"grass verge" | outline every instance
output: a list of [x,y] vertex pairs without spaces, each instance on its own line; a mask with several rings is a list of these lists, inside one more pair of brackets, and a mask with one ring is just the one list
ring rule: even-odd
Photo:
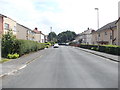
[[0,63],[4,63],[5,62],[10,61],[10,59],[2,59],[1,58]]

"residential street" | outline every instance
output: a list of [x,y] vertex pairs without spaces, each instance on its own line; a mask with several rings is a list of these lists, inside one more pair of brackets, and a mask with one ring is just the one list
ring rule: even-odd
[[58,48],[49,48],[44,50],[43,53],[40,53],[40,56],[42,56],[38,58],[27,66],[27,67],[9,76],[3,77],[3,88],[118,88],[118,63],[104,58],[87,52],[85,52],[76,48],[68,46],[61,46]]

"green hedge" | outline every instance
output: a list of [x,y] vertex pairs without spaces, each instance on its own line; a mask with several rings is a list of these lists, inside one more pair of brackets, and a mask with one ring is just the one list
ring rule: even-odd
[[7,57],[9,53],[9,56],[11,54],[12,55],[16,54],[15,53],[20,55],[20,56],[25,54],[31,52],[37,51],[45,48],[46,45],[44,44],[33,41],[27,40],[21,40],[15,39],[17,38],[13,35],[11,30],[9,30],[8,33],[2,36],[2,57]]
[[80,47],[82,48],[89,49],[93,50],[107,53],[115,55],[120,55],[120,46],[112,45],[99,45],[101,46],[95,45],[82,45],[81,43]]
[[20,56],[25,54],[31,52],[37,51],[45,48],[45,45],[34,41],[26,40],[16,40],[16,54],[17,52]]
[[[34,41],[30,41],[30,40],[16,40],[14,41],[15,43],[14,46],[12,45],[12,47],[9,46],[9,47],[6,47],[5,49],[4,46],[2,46],[4,48],[2,49],[2,55],[3,57],[6,57],[8,54],[13,54],[16,53],[19,54],[20,56],[31,52],[37,51],[45,48],[45,45],[44,44],[38,43]],[[6,52],[6,48],[7,48],[7,49],[9,52]],[[11,50],[14,49],[14,50]],[[11,49],[11,48],[13,48]]]

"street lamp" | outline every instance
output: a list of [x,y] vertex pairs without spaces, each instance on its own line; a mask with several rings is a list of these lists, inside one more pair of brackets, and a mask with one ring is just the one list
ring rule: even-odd
[[96,11],[97,9],[97,23],[98,25],[97,24],[99,30],[99,8],[95,8]]
[[[95,9],[97,12],[97,29],[99,29],[99,8],[95,8]],[[98,49],[99,47],[99,33],[98,35]]]

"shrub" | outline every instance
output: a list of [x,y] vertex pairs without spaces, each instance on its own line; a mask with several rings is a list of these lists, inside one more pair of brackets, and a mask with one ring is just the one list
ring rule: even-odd
[[101,46],[93,45],[89,45],[81,44],[80,47],[82,48],[89,49],[93,50],[107,53],[116,55],[120,55],[120,46],[112,45],[99,45]]
[[12,30],[9,30],[8,33],[2,36],[2,56],[4,57],[8,56],[6,55],[10,53],[11,55],[11,53],[15,53],[15,48],[16,50],[15,46],[16,42],[15,44],[16,40],[16,39],[12,32]]
[[11,59],[15,59],[19,57],[19,54],[15,53],[16,54],[9,54],[8,53],[7,58]]
[[16,48],[17,46],[16,51],[20,56],[25,54],[31,52],[37,51],[45,48],[45,45],[34,41],[26,40],[16,40]]
[[[18,56],[14,53],[16,53],[20,55],[20,56],[25,54],[31,52],[37,51],[45,48],[45,44],[39,43],[34,41],[26,40],[19,40],[15,38],[15,35],[14,37],[12,33],[10,30],[7,34],[3,35],[2,40],[2,57],[15,58]],[[16,57],[13,57],[12,54],[13,54],[15,54],[14,56]]]

